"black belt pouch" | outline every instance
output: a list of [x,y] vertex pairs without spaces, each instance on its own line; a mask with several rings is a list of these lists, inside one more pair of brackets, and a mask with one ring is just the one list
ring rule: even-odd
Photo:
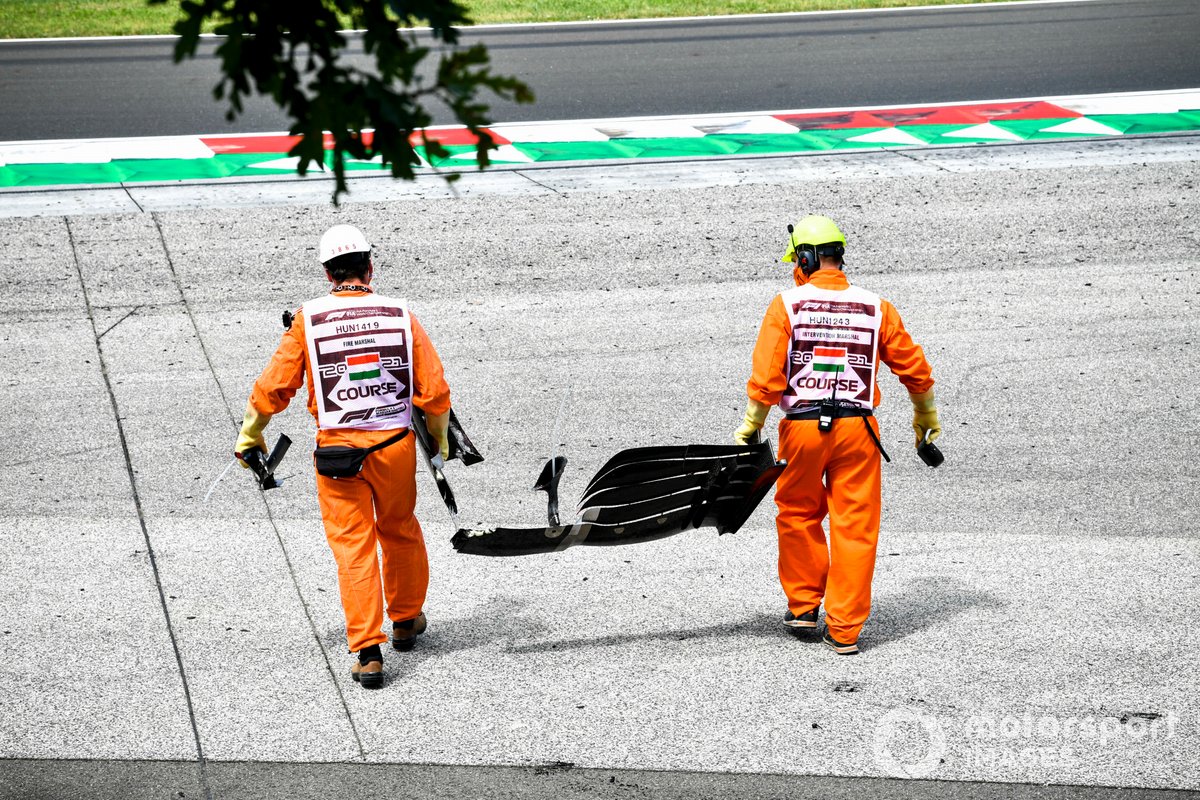
[[368,452],[367,448],[356,448],[345,446],[336,445],[316,448],[314,453],[316,469],[319,474],[326,477],[337,478],[352,477],[360,472]]
[[315,448],[314,453],[316,469],[319,475],[334,478],[346,478],[356,476],[361,470],[368,454],[401,440],[407,435],[409,429],[403,429],[400,433],[378,444],[368,448],[355,448],[341,445],[337,445]]

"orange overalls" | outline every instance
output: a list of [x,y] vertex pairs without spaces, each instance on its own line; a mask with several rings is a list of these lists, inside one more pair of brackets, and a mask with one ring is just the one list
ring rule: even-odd
[[[384,596],[389,618],[394,621],[413,619],[421,613],[429,582],[428,560],[421,528],[415,516],[415,436],[411,435],[367,456],[361,473],[351,478],[332,478],[316,475],[318,497],[327,538],[338,568],[339,589],[346,620],[349,651],[354,652],[388,641],[382,630]],[[285,409],[303,381],[308,385],[308,410],[317,418],[317,409],[305,338],[305,320],[299,310],[267,367],[255,382],[249,401],[259,413],[275,414]],[[412,331],[413,404],[433,416],[450,409],[450,395],[438,354],[415,316],[410,316]],[[341,445],[367,448],[396,434],[393,430],[317,429],[316,446]],[[382,589],[376,549],[382,550]]]
[[[828,633],[838,642],[855,643],[870,611],[871,589],[881,514],[881,457],[865,425],[869,424],[878,435],[878,422],[873,418],[837,418],[829,432],[819,432],[817,420],[780,420],[778,457],[789,462],[776,485],[779,578],[792,613],[798,616],[825,602]],[[754,350],[752,375],[746,387],[749,398],[769,406],[780,402],[788,382],[787,362],[792,333],[790,320],[780,295],[775,298],[767,309]],[[911,393],[922,393],[934,387],[930,368],[921,347],[912,342],[895,307],[882,299],[878,355]],[[851,287],[841,269],[819,269],[808,280],[819,289],[845,290]],[[873,405],[878,407],[882,395],[876,382]],[[827,540],[821,524],[828,514],[830,532]]]

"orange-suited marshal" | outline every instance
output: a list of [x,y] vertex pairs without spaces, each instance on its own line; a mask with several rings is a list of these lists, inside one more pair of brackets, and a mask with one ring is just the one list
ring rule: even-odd
[[351,225],[336,225],[320,238],[320,258],[332,287],[329,294],[303,303],[268,365],[253,386],[236,448],[239,455],[252,448],[266,449],[262,431],[272,416],[285,409],[303,382],[308,386],[308,408],[317,420],[316,484],[327,539],[337,565],[339,588],[345,616],[349,651],[359,654],[352,667],[352,677],[368,689],[382,686],[383,605],[392,623],[392,643],[398,650],[409,650],[426,625],[423,609],[430,572],[421,528],[414,515],[416,444],[409,432],[413,405],[425,411],[427,424],[446,457],[450,393],[437,352],[405,301],[381,296],[372,291],[373,265],[365,236]]
[[[934,400],[932,371],[921,348],[911,340],[894,305],[867,290],[849,283],[842,269],[846,239],[833,221],[824,216],[808,216],[795,225],[784,260],[794,262],[795,287],[781,293],[769,305],[755,345],[746,416],[734,439],[744,444],[756,435],[774,404],[784,414],[779,426],[779,457],[789,462],[776,485],[779,578],[788,602],[783,623],[797,632],[817,632],[820,606],[825,607],[824,643],[840,654],[857,654],[860,632],[869,614],[881,509],[881,445],[873,412],[882,397],[875,379],[881,363],[895,373],[912,397],[917,445],[935,440],[941,432]],[[823,529],[824,518],[829,517],[828,540]]]

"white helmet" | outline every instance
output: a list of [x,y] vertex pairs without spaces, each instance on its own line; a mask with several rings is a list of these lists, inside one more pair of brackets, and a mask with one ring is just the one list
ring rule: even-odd
[[364,235],[356,227],[346,224],[340,224],[332,227],[322,235],[319,245],[319,260],[323,265],[332,259],[348,253],[361,252],[369,253],[371,248]]

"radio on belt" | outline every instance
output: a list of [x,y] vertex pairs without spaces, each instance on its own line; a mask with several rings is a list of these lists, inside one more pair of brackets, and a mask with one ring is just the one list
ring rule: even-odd
[[820,402],[820,412],[818,429],[822,432],[827,432],[831,430],[833,421],[833,414],[837,404],[831,399],[825,399]]

